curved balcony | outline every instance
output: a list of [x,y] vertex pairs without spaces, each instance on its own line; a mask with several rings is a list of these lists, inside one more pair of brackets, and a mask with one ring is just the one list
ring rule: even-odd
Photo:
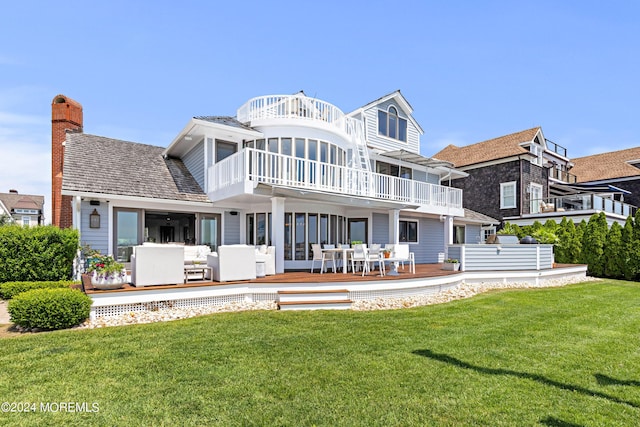
[[283,119],[288,120],[300,120],[317,126],[333,128],[350,134],[346,122],[354,119],[344,120],[347,118],[343,112],[332,104],[300,94],[294,95],[272,95],[256,97],[248,101],[237,110],[237,118],[240,122],[249,123],[253,126],[265,120]]

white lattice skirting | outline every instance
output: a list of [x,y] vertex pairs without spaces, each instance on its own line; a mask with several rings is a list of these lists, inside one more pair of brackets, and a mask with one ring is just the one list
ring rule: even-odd
[[[287,290],[323,290],[335,288],[337,283],[312,283],[284,284],[273,283],[267,284],[248,283],[239,285],[221,285],[167,289],[142,289],[137,291],[91,294],[93,301],[91,312],[91,319],[116,316],[133,312],[157,311],[168,308],[193,308],[207,306],[221,306],[232,303],[255,302],[275,302],[278,298],[278,291]],[[384,299],[394,299],[434,295],[455,287],[462,283],[506,283],[511,282],[528,283],[534,286],[539,285],[548,280],[577,282],[586,277],[586,266],[573,266],[566,268],[538,271],[494,272],[465,272],[457,275],[438,277],[388,281],[358,282],[341,282],[340,287],[349,291],[349,298],[353,301]]]

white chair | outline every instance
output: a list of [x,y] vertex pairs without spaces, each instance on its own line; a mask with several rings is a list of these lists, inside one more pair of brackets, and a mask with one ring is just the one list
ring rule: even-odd
[[395,254],[394,256],[402,265],[403,270],[404,268],[404,261],[408,262],[410,265],[410,272],[415,274],[415,263],[414,256],[413,252],[409,251],[409,244],[398,244],[394,246],[394,250]]
[[221,282],[227,281],[246,280],[251,280],[256,279],[256,254],[254,246],[240,245],[223,245],[218,247],[217,252],[210,253],[207,257],[207,265],[212,268],[213,280]]
[[371,260],[370,264],[371,264],[370,270],[374,267],[374,263],[377,262],[377,261],[382,250],[381,246],[382,245],[373,243],[369,249],[368,253],[369,257]]
[[367,253],[367,249],[366,244],[357,244],[353,246],[354,251],[351,255],[351,261],[352,271],[355,275],[356,269],[356,263],[362,264],[362,271],[363,269],[362,276],[363,276],[370,271],[369,260]]
[[[337,268],[338,268],[342,267],[340,263],[341,259],[338,252],[333,252],[331,253],[327,253],[326,255],[332,255],[334,258],[335,263],[337,264]],[[323,249],[334,249],[337,247],[333,244],[323,244]],[[330,257],[328,256],[324,258],[327,259]]]
[[315,261],[321,261],[320,274],[322,274],[325,270],[325,262],[332,262],[333,272],[336,273],[336,265],[334,253],[323,253],[320,244],[312,244],[312,248],[313,256],[312,260],[311,273],[313,273]]

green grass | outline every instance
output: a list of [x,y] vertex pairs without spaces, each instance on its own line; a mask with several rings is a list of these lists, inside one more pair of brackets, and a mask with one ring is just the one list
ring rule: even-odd
[[607,281],[557,288],[492,292],[452,303],[397,311],[357,312],[262,312],[228,313],[166,323],[80,331],[63,331],[0,339],[0,402],[98,402],[98,413],[0,413],[0,425],[152,425],[156,426],[221,425],[293,426],[334,425],[388,426],[397,425],[575,426],[637,425],[640,414],[640,284],[617,281]]

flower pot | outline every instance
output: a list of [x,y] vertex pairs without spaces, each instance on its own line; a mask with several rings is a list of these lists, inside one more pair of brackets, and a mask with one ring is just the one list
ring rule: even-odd
[[391,253],[389,252],[384,252],[384,258],[390,258]]
[[122,288],[126,282],[126,272],[123,270],[121,273],[113,275],[105,275],[94,272],[92,276],[92,284],[94,288],[101,290],[109,290]]
[[441,269],[443,270],[452,271],[459,271],[460,265],[460,263],[450,263],[444,262]]

